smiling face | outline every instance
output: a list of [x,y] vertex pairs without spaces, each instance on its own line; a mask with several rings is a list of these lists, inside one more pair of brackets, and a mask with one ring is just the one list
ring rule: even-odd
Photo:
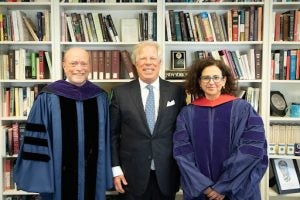
[[217,66],[213,65],[205,68],[202,72],[201,76],[199,80],[199,85],[202,89],[204,92],[206,98],[210,100],[213,100],[218,98],[221,94],[222,87],[225,86],[226,82],[226,77],[224,77],[222,76],[222,72]]
[[64,71],[69,82],[77,86],[80,86],[84,84],[88,78],[88,77],[90,70],[90,61],[88,52],[83,49],[79,48],[71,48],[65,53],[63,65]]
[[139,50],[136,57],[136,64],[135,62],[137,72],[140,79],[144,82],[150,84],[156,80],[158,78],[160,69],[160,65],[161,61],[159,57],[158,56],[158,52],[156,46],[152,45],[147,45],[149,46],[144,46],[141,48]]

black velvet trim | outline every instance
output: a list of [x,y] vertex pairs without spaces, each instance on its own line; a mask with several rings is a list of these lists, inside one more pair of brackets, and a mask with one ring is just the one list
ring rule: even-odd
[[48,155],[36,153],[28,152],[23,151],[21,155],[22,159],[27,160],[40,161],[44,162],[48,162],[50,159],[50,157]]
[[95,98],[84,101],[84,123],[85,131],[84,129],[85,135],[85,161],[86,165],[85,172],[85,199],[95,199],[96,187],[97,168],[98,148],[98,135],[99,127],[97,99]]
[[24,144],[28,144],[32,145],[43,146],[48,147],[48,143],[46,139],[32,137],[26,136],[24,136]]
[[78,127],[77,116],[76,101],[61,96],[60,99],[61,114],[62,134],[62,162],[61,175],[62,173],[61,182],[61,199],[65,200],[66,199],[78,199]]
[[42,124],[26,123],[25,130],[27,131],[42,132],[46,132],[46,127]]

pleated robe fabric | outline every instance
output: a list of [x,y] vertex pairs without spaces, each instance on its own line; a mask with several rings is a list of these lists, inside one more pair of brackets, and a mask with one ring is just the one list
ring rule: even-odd
[[259,187],[259,183],[265,172],[268,166],[267,147],[263,122],[260,116],[254,110],[249,103],[244,100],[236,98],[231,98],[225,95],[215,102],[208,101],[204,98],[197,100],[191,104],[183,108],[177,119],[177,124],[176,131],[174,135],[174,147],[173,152],[180,169],[181,175],[181,185],[184,192],[184,200],[203,200],[207,199],[203,193],[207,187],[211,187],[218,192],[226,196],[226,199],[235,200],[261,200]]

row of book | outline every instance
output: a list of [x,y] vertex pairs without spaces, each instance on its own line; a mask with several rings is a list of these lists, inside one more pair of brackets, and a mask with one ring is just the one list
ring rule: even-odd
[[262,2],[262,0],[164,0],[167,2],[187,2],[185,3],[190,2],[195,2],[199,3],[208,2],[219,2],[217,3],[226,2]]
[[273,13],[274,19],[274,41],[300,41],[300,11],[298,10],[289,10],[282,13],[283,12],[275,12]]
[[300,49],[296,49],[284,50],[280,49],[282,50],[272,50],[271,53],[271,80],[299,80],[300,78]]
[[0,2],[50,2],[50,0],[0,0]]
[[38,51],[34,51],[29,49],[19,48],[20,49],[10,50],[5,54],[0,54],[0,80],[6,80],[10,79],[14,80],[37,79],[49,79],[51,76],[52,68],[52,64],[51,55],[49,51],[40,50]]
[[166,23],[166,41],[206,41],[210,42],[219,41],[262,41],[263,25],[263,8],[260,6],[256,7],[251,5],[248,9],[231,9],[224,13],[210,12],[203,11],[197,14],[194,14],[190,12],[168,10],[165,17]]
[[210,56],[218,60],[221,60],[228,66],[232,69],[232,72],[236,79],[245,80],[250,80],[261,79],[262,67],[262,52],[260,48],[252,48],[245,52],[241,52],[237,50],[230,51],[226,49],[220,50],[208,51],[200,50],[195,52],[195,59],[201,59]]
[[33,86],[21,87],[7,87],[3,88],[2,95],[3,99],[2,100],[2,112],[3,110],[2,116],[7,117],[17,117],[28,116],[29,113],[35,99],[38,94],[45,85],[46,84],[37,84]]
[[61,12],[61,41],[84,42],[135,42],[147,40],[156,40],[157,36],[157,16],[156,12],[150,12],[138,13],[137,18],[124,18],[120,19],[120,28],[121,34],[116,30],[115,24],[111,15],[109,14],[105,15],[101,13],[96,12],[80,13],[67,13]]
[[21,135],[23,135],[23,133],[25,129],[25,123],[13,122],[12,124],[3,126],[2,129],[6,137],[5,142],[6,140],[6,147],[5,151],[7,156],[16,156],[19,152],[19,150],[21,142],[20,142],[22,138]]
[[300,0],[273,0],[273,2],[300,2]]
[[93,80],[114,79],[124,79],[128,78],[131,79],[136,78],[136,74],[134,66],[131,60],[129,52],[126,50],[91,50],[90,52],[89,50],[91,61],[91,72],[89,76],[89,79]]
[[14,170],[13,170],[16,160],[15,158],[8,158],[10,159],[5,159],[4,162],[4,190],[11,190],[16,189],[16,185],[13,179],[13,174]]
[[[40,11],[36,13],[36,19],[34,20],[28,17],[24,11],[18,10],[13,10],[7,13],[0,13],[0,41],[50,41],[50,14],[49,10]],[[36,20],[36,23],[32,22]]]
[[244,99],[250,103],[256,112],[259,112],[259,103],[261,92],[260,88],[254,87],[248,87],[246,88],[240,88],[240,89],[236,95],[236,96]]
[[156,0],[62,0],[59,2],[72,3],[95,3],[99,2],[106,3],[127,3],[132,2],[139,3],[156,2],[158,1]]
[[296,143],[300,143],[300,125],[298,124],[271,124],[270,126],[269,139],[268,137],[269,145],[269,154],[291,155],[295,154],[294,153],[294,146]]

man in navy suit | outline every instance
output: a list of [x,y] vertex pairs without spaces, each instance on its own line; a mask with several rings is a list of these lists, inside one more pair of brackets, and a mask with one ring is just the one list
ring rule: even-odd
[[[186,95],[183,88],[175,84],[164,80],[159,77],[160,66],[161,62],[161,51],[159,45],[155,42],[146,41],[136,45],[132,54],[132,60],[135,66],[139,78],[123,85],[113,88],[110,108],[112,167],[114,178],[114,184],[115,188],[120,194],[121,199],[126,200],[175,200],[175,195],[179,188],[179,173],[178,168],[173,158],[172,153],[173,144],[172,140],[175,127],[176,118],[182,107],[186,105]],[[149,92],[147,85],[153,85],[154,101],[154,129],[148,126],[145,110],[146,103]]]

